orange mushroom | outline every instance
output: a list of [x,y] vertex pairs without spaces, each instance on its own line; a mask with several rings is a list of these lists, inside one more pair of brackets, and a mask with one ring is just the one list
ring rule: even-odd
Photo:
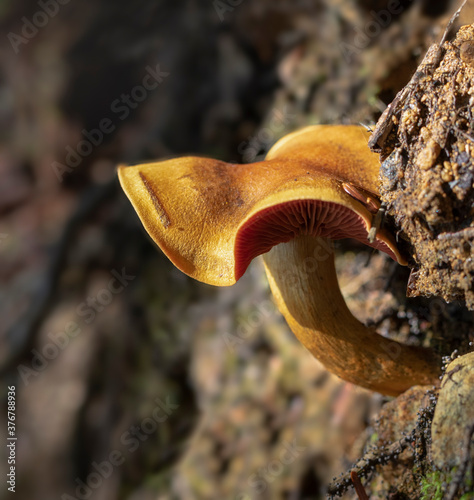
[[371,244],[367,239],[377,207],[379,157],[367,148],[368,133],[360,126],[311,126],[282,138],[270,151],[265,161],[252,164],[236,165],[205,158],[187,157],[129,167],[119,166],[119,180],[149,234],[176,266],[191,277],[213,285],[232,285],[242,276],[252,259],[263,253],[266,271],[275,300],[293,332],[305,347],[332,372],[345,380],[385,394],[396,395],[416,384],[435,384],[438,380],[440,361],[430,350],[401,344],[383,337],[357,320],[348,309],[340,291],[334,267],[334,258],[329,239],[354,238],[386,253],[401,264],[406,264],[389,233],[379,229]]

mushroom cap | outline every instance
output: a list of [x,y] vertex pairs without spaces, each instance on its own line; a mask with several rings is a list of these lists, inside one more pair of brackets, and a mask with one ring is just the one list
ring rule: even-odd
[[379,229],[373,245],[366,240],[372,223],[372,214],[364,203],[347,193],[344,187],[344,182],[374,196],[378,195],[377,183],[380,164],[377,154],[371,152],[366,145],[370,134],[358,126],[319,126],[308,127],[285,137],[274,145],[264,161],[251,164],[229,164],[221,161],[196,157],[186,157],[128,167],[119,166],[119,179],[148,233],[175,265],[189,276],[212,285],[232,285],[242,276],[252,259],[278,243],[287,241],[300,234],[329,237],[335,239],[351,237],[385,252],[400,263],[404,263],[390,234]]

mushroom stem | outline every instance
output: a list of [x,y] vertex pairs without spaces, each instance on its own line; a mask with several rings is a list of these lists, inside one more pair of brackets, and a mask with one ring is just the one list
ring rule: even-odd
[[264,257],[265,267],[271,289],[280,310],[292,330],[301,343],[330,371],[347,381],[387,395],[398,395],[414,385],[426,385],[439,383],[441,361],[430,349],[405,345],[385,338],[356,319],[349,310],[340,291],[334,264],[334,256],[329,239],[301,236],[288,242],[275,245]]

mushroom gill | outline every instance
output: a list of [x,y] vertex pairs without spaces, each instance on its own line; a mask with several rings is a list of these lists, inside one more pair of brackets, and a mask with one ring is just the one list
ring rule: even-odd
[[271,206],[260,211],[240,226],[235,243],[235,268],[236,280],[240,279],[250,263],[254,258],[270,251],[275,245],[287,242],[299,236],[323,237],[332,240],[351,238],[388,254],[392,259],[397,260],[397,256],[389,245],[379,237],[374,243],[369,243],[367,239],[367,228],[362,217],[358,216],[354,211],[340,204],[313,199],[298,199]]
[[198,280],[215,285],[231,285],[240,278],[253,258],[263,253],[266,271],[275,300],[293,332],[305,347],[331,371],[345,380],[386,394],[395,395],[417,384],[435,384],[438,380],[439,360],[430,350],[401,344],[383,337],[357,320],[348,309],[339,289],[330,240],[351,237],[382,251],[405,265],[391,234],[378,229],[372,244],[367,240],[373,221],[373,213],[378,205],[378,156],[367,148],[368,133],[359,126],[312,126],[286,136],[271,149],[265,161],[246,165],[235,165],[204,158],[188,157],[141,165],[119,168],[120,182],[149,234],[178,268]]

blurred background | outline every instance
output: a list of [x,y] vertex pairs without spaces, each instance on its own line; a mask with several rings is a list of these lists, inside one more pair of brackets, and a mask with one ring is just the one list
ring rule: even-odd
[[[0,348],[2,408],[0,422],[0,477],[7,477],[7,386],[16,387],[16,498],[55,499],[324,499],[329,483],[359,458],[373,435],[372,420],[387,399],[333,378],[296,341],[275,308],[258,258],[236,286],[218,289],[193,281],[175,269],[150,240],[117,182],[115,166],[188,154],[205,155],[232,162],[260,161],[273,143],[290,130],[312,123],[372,123],[410,78],[428,46],[438,38],[459,2],[419,0],[159,0],[78,2],[74,0],[0,1],[2,32],[0,90]],[[388,259],[352,244],[339,244],[337,258],[340,281],[349,306],[360,319],[376,323],[385,333],[415,338],[432,327],[434,305],[423,315],[409,315],[413,301],[405,300],[406,271],[395,271]],[[457,24],[471,23],[474,10],[468,3]],[[9,494],[2,479],[0,498]],[[355,498],[350,488],[342,498]]]

